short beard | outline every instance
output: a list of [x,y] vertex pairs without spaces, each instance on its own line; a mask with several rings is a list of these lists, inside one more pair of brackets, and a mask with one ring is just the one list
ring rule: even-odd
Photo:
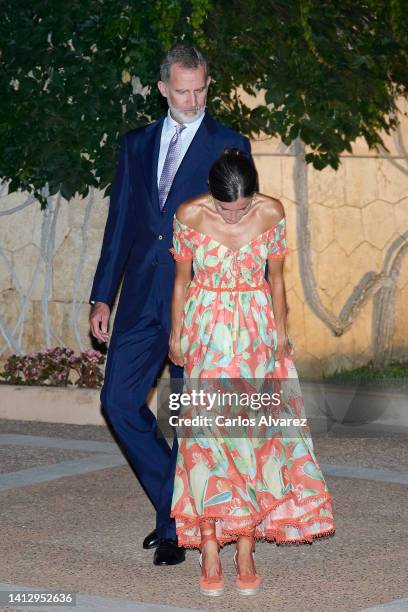
[[196,115],[186,115],[181,111],[169,104],[170,111],[173,118],[180,123],[187,124],[194,122],[198,119],[204,114],[206,109],[205,105],[201,107],[196,107]]

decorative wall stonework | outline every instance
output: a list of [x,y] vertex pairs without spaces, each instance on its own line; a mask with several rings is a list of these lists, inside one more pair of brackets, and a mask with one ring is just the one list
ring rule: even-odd
[[[408,233],[408,194],[408,160],[403,142],[408,140],[408,121],[387,141],[388,153],[370,153],[361,141],[355,144],[354,154],[344,156],[338,171],[327,169],[319,172],[310,167],[305,168],[295,147],[286,150],[274,139],[252,142],[253,151],[260,177],[261,191],[281,199],[287,216],[289,254],[285,262],[285,274],[289,311],[288,326],[295,348],[296,361],[300,374],[316,375],[365,363],[370,359],[408,358]],[[26,194],[8,194],[4,185],[0,198],[0,362],[12,352],[25,353],[64,343],[78,351],[92,346],[88,320],[90,310],[88,300],[101,245],[109,201],[95,191],[85,200],[74,198],[69,203],[57,196],[49,199],[49,209],[45,212]],[[370,272],[378,275],[382,270],[383,276],[360,292],[359,286]],[[390,320],[393,331],[391,344],[383,333],[384,320]],[[310,253],[298,245],[306,236],[310,232]],[[332,326],[341,330],[335,337]],[[399,252],[398,266],[395,258]]]

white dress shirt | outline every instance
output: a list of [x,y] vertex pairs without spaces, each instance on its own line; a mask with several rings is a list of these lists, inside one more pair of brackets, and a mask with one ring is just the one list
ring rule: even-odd
[[[160,149],[158,161],[157,180],[158,186],[165,161],[170,141],[175,132],[175,127],[179,124],[171,117],[170,108],[163,123],[160,145]],[[181,143],[181,151],[177,168],[180,164],[205,116],[204,112],[200,117],[193,122],[184,124],[186,128],[180,133]]]

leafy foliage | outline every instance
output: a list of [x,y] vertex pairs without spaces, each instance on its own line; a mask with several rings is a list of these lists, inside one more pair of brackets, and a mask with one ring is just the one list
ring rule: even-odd
[[94,0],[84,3],[80,0],[74,0],[67,4],[58,0],[22,0],[2,3],[5,10],[1,24],[2,56],[2,91],[6,92],[1,101],[0,143],[2,154],[0,176],[11,179],[10,192],[19,188],[36,191],[36,196],[48,181],[50,194],[60,191],[67,200],[77,191],[86,196],[90,185],[104,189],[112,178],[120,133],[149,121],[160,112],[159,97],[154,86],[158,76],[158,65],[164,48],[172,44],[174,24],[179,20],[182,3],[141,0],[133,5],[116,0]]
[[350,370],[337,370],[329,375],[323,376],[323,381],[329,383],[338,383],[339,385],[352,384],[378,386],[384,388],[385,383],[389,387],[397,388],[406,391],[408,388],[408,362],[404,361],[393,360],[386,364],[379,366],[370,360],[367,364]]
[[[408,42],[407,15],[398,1],[394,0],[392,12],[389,3],[381,0],[363,2],[326,0],[272,1],[257,2],[253,0],[234,1],[230,3],[229,18],[225,18],[222,3],[209,15],[206,26],[213,34],[209,46],[211,58],[222,57],[224,62],[214,62],[220,96],[219,113],[224,121],[230,121],[244,133],[279,135],[287,145],[299,136],[308,146],[307,160],[320,170],[328,165],[337,168],[342,151],[352,151],[351,143],[362,136],[371,148],[381,143],[380,130],[390,131],[397,123],[396,97],[407,95],[408,75]],[[253,94],[262,88],[265,92],[265,103],[251,110],[236,97],[229,97],[233,85],[242,85],[247,93]]]
[[[39,351],[25,355],[12,354],[8,358],[3,369],[0,373],[0,377],[6,384],[23,385],[67,386],[72,385],[77,387],[96,388],[101,387],[103,380],[103,373],[100,367],[105,361],[105,357],[101,352],[90,349],[83,351],[77,356],[71,348],[57,346],[44,352]],[[79,375],[77,379],[73,381],[71,376],[75,374]]]
[[[0,176],[10,181],[9,190],[23,189],[34,193],[46,205],[42,190],[47,183],[51,195],[59,191],[68,199],[77,192],[86,196],[90,185],[105,190],[113,176],[120,134],[154,119],[162,113],[164,107],[156,88],[160,60],[164,50],[177,41],[199,44],[208,57],[215,81],[211,87],[209,107],[223,122],[249,135],[279,135],[287,145],[298,136],[308,145],[307,160],[317,168],[338,166],[340,153],[351,150],[353,140],[362,135],[371,148],[381,143],[380,130],[391,130],[397,123],[396,97],[407,95],[408,65],[407,17],[401,0],[367,0],[363,2],[327,0],[265,0],[261,2],[253,0],[141,0],[130,2],[118,0],[73,0],[67,4],[59,0],[3,0],[0,27],[1,52],[0,147]],[[264,91],[264,102],[250,109],[236,93],[239,86],[252,96]]]

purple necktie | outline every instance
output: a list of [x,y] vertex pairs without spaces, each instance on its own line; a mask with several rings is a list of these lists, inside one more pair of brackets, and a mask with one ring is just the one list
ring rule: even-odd
[[164,164],[159,183],[159,198],[160,210],[162,210],[164,206],[178,167],[178,163],[181,151],[181,132],[187,127],[182,124],[178,124],[175,129],[175,132],[170,142]]

